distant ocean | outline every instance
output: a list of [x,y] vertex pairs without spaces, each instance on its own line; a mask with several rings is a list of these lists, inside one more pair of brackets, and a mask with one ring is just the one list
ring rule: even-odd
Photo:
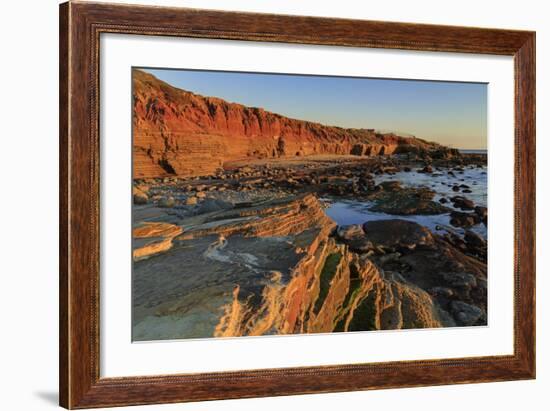
[[459,149],[459,152],[466,154],[487,154],[487,149]]

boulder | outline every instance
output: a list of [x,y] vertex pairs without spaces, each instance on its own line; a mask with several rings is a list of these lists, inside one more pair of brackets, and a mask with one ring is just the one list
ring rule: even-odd
[[369,194],[369,198],[375,202],[371,209],[373,211],[382,212],[397,215],[429,215],[446,213],[450,211],[449,209],[438,202],[432,201],[435,192],[427,188],[422,187],[418,188],[403,188],[393,191],[381,190],[375,191]]
[[473,213],[465,213],[456,211],[452,211],[450,214],[451,219],[450,220],[450,224],[456,227],[471,227],[479,223],[477,214]]
[[478,248],[484,248],[488,247],[486,242],[481,236],[474,232],[469,230],[465,231],[464,239],[466,243],[469,247]]
[[474,210],[477,215],[478,215],[485,225],[487,225],[487,218],[488,216],[487,211],[487,207],[480,206],[476,206]]
[[467,252],[472,255],[476,256],[482,259],[482,260],[486,260],[487,256],[487,244],[486,240],[476,233],[469,230],[466,230],[464,238],[466,244]]
[[147,194],[143,191],[137,187],[133,187],[133,200],[134,204],[138,205],[142,205],[147,204],[148,200],[149,199]]
[[476,324],[484,315],[484,311],[480,308],[476,306],[459,301],[453,301],[450,305],[452,313],[455,319],[459,325],[466,326],[471,326]]
[[454,291],[450,288],[446,287],[437,286],[435,287],[434,287],[429,290],[429,294],[433,296],[434,297],[442,297],[449,298],[453,296],[454,295]]
[[343,242],[348,245],[351,250],[360,253],[364,253],[369,251],[373,249],[373,244],[366,238],[365,234],[361,225],[350,225],[346,226],[341,226],[336,230],[336,234],[339,239]]
[[398,191],[402,189],[401,183],[398,181],[384,181],[386,182],[381,182],[379,185],[383,190],[392,192],[394,191]]
[[170,208],[174,206],[175,205],[175,201],[174,197],[170,196],[166,197],[161,198],[158,204],[161,207],[166,208]]
[[450,199],[453,203],[454,207],[459,208],[462,210],[472,210],[476,207],[473,201],[464,197],[460,196],[455,196]]
[[143,194],[134,194],[133,196],[133,200],[134,204],[138,205],[142,205],[147,204],[148,200],[148,199],[147,195]]
[[358,225],[353,225],[339,226],[337,229],[337,236],[342,240],[351,240],[358,237],[359,236],[364,236],[364,232],[362,226],[357,224]]
[[433,245],[434,239],[429,229],[417,223],[405,220],[396,219],[386,220],[369,221],[363,224],[363,228],[367,239],[371,241],[375,246],[379,246],[391,248],[398,248],[413,249],[420,245]]
[[486,217],[487,215],[487,207],[480,206],[476,206],[475,208],[475,212],[482,217]]
[[471,274],[462,272],[451,272],[449,273],[443,273],[442,276],[445,282],[450,286],[457,288],[461,288],[468,289],[477,286],[477,282],[476,277]]
[[193,205],[197,204],[198,200],[199,199],[195,196],[191,196],[186,199],[186,205]]

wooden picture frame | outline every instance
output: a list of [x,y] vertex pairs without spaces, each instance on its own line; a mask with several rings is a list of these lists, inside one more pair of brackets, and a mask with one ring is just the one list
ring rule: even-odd
[[[60,5],[60,362],[60,405],[69,409],[314,393],[528,379],[535,378],[535,32],[322,18],[196,10],[192,9],[68,2]],[[477,53],[513,56],[515,67],[515,156],[514,355],[502,356],[311,367],[169,375],[148,377],[100,378],[99,365],[100,340],[99,333],[99,56],[101,33],[109,33],[258,41],[446,52]]]

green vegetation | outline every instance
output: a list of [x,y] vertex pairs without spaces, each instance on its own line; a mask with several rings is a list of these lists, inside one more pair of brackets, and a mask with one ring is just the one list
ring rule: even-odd
[[350,323],[348,331],[368,331],[377,330],[376,321],[376,292],[371,290],[367,296],[359,305],[354,312],[354,315]]
[[320,288],[319,295],[316,301],[314,308],[314,312],[317,313],[319,312],[327,296],[330,289],[330,284],[336,273],[337,268],[342,256],[340,253],[331,253],[326,259],[322,270],[320,276]]
[[[342,305],[342,309],[338,316],[340,319],[335,327],[334,332],[343,332],[346,320],[347,315],[350,309],[350,306],[355,300],[362,290],[362,281],[357,278],[351,278],[349,290]],[[350,270],[351,268],[354,266],[350,266]]]

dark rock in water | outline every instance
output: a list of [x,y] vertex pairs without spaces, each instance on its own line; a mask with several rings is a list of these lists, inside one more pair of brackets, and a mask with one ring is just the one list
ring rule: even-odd
[[433,173],[433,169],[431,165],[426,165],[426,166],[419,170],[417,171],[420,173],[425,173],[429,174]]
[[465,189],[461,192],[466,193],[472,193],[472,190],[468,189]]
[[406,172],[411,172],[412,170],[410,167],[406,166],[404,168],[403,166],[403,171]]
[[396,191],[395,187],[393,191],[380,190],[371,194],[368,198],[374,201],[374,205],[371,208],[372,211],[383,212],[395,215],[431,215],[449,212],[449,209],[441,204],[432,200],[436,193],[428,188],[403,188]]
[[448,200],[444,197],[443,197],[438,200],[441,204],[444,204],[448,202]]
[[413,249],[419,245],[431,245],[434,241],[432,234],[427,228],[414,222],[398,219],[388,220],[369,221],[363,224],[363,229],[367,237],[374,245],[379,246],[393,248],[400,248]]
[[484,315],[483,310],[476,306],[459,301],[453,301],[450,306],[453,315],[458,324],[465,326],[471,326],[476,324]]
[[376,190],[377,187],[374,181],[375,180],[368,180],[365,186],[365,187],[368,191],[372,191]]
[[451,219],[450,220],[451,225],[458,227],[470,227],[479,223],[479,216],[474,213],[465,213],[456,211],[452,211],[450,215]]
[[475,205],[473,201],[461,196],[455,196],[450,199],[453,203],[454,207],[459,208],[462,210],[473,210],[475,206]]
[[397,191],[401,189],[402,189],[401,183],[398,181],[384,181],[386,182],[381,182],[379,185],[383,190],[388,191]]
[[456,192],[460,191],[460,190],[459,186],[455,185],[452,187],[452,190]]
[[480,206],[476,206],[475,209],[475,213],[482,218],[482,219],[487,217],[487,207]]
[[456,177],[455,173],[452,171],[448,171],[448,173],[447,174],[453,177]]
[[479,206],[475,207],[475,212],[479,217],[486,227],[487,225],[488,216],[487,211],[487,207],[486,207]]
[[367,185],[374,185],[373,175],[369,173],[360,176],[358,181],[360,184]]

